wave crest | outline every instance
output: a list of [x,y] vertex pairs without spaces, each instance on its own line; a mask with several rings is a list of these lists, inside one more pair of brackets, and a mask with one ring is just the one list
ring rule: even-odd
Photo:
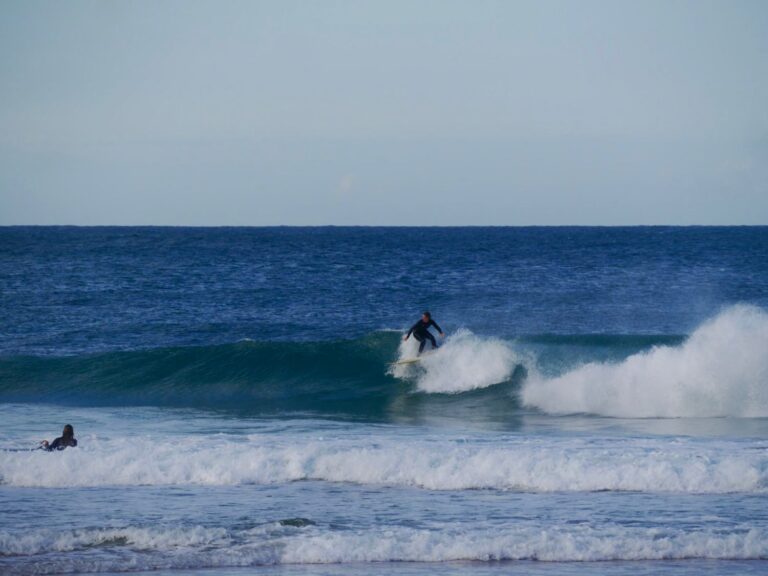
[[678,346],[657,346],[648,351],[633,355],[618,363],[591,362],[554,378],[547,378],[532,372],[521,393],[524,404],[553,414],[586,413],[618,417],[768,417],[768,314],[760,308],[744,305],[738,305],[725,310],[693,332],[685,342]]
[[[434,353],[425,354],[418,365],[394,366],[391,372],[395,376],[401,378],[415,378],[419,391],[430,393],[459,393],[488,387],[509,380],[520,360],[518,356],[509,344],[497,338],[480,337],[465,329],[460,329],[450,336],[440,348]],[[398,355],[399,360],[416,357],[418,343],[412,340],[400,344]]]

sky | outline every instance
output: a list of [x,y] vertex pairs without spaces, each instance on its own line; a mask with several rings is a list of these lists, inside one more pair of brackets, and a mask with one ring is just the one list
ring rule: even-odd
[[736,0],[334,1],[0,0],[0,224],[156,225],[522,225],[768,224],[768,1]]

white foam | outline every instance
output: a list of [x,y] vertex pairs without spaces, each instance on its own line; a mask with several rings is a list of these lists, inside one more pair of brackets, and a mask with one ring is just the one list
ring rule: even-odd
[[598,529],[587,526],[542,529],[538,527],[501,528],[467,531],[458,525],[441,531],[397,528],[345,534],[341,533],[321,534],[300,539],[286,548],[280,561],[292,563],[328,563],[401,561],[434,562],[469,560],[482,561],[515,560],[568,561],[642,560],[696,558],[725,559],[741,559],[764,558],[768,553],[767,533],[763,530],[752,529],[742,533],[664,531],[657,529],[631,529],[616,527]]
[[[702,559],[758,559],[768,557],[768,533],[762,528],[745,526],[726,531],[628,527],[616,525],[594,526],[586,524],[551,527],[525,525],[510,526],[484,525],[471,527],[454,523],[425,528],[386,526],[355,530],[334,530],[326,527],[290,528],[268,525],[251,529],[233,529],[192,527],[92,529],[52,534],[47,531],[32,531],[22,540],[0,531],[0,557],[14,555],[16,567],[22,573],[25,560],[34,573],[78,571],[82,572],[122,570],[129,564],[134,571],[165,568],[192,568],[281,564],[327,564],[331,563],[485,561],[512,560],[575,561]],[[93,555],[86,552],[95,547],[120,551],[117,555]],[[55,557],[34,557],[50,551],[59,552]]]
[[619,363],[589,363],[555,378],[546,379],[532,371],[522,391],[522,399],[526,405],[551,413],[588,413],[620,417],[768,417],[768,313],[756,307],[742,305],[729,308],[697,329],[681,346],[660,346],[644,353],[634,355]]
[[92,438],[77,448],[58,453],[30,452],[0,454],[0,477],[6,485],[38,487],[133,485],[207,485],[272,484],[311,479],[325,481],[422,488],[436,490],[485,489],[536,491],[593,491],[598,490],[712,493],[735,492],[765,492],[768,488],[768,452],[756,441],[707,441],[656,439],[529,438],[518,436],[453,438],[377,434],[368,429],[343,437],[319,439],[310,433],[282,435],[167,438],[142,437],[102,441]]
[[[392,370],[393,375],[402,378],[415,378],[420,391],[434,393],[458,393],[491,386],[505,381],[509,379],[519,359],[509,344],[499,339],[480,337],[465,329],[461,329],[450,336],[436,352],[425,354],[419,363],[414,365],[395,365]],[[413,339],[401,343],[398,354],[398,360],[416,357],[419,344]]]
[[0,555],[30,555],[51,552],[65,552],[97,546],[119,545],[128,546],[135,550],[166,550],[171,548],[207,546],[227,544],[228,534],[224,528],[206,528],[199,526],[183,527],[160,527],[88,528],[72,530],[55,530],[45,529],[31,530],[20,533],[0,530]]

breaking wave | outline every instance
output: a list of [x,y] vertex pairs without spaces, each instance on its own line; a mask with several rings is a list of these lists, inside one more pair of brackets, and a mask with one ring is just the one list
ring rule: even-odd
[[553,414],[584,413],[621,417],[768,417],[768,314],[760,308],[742,305],[729,308],[695,330],[687,340],[678,346],[657,346],[617,362],[590,362],[554,378],[547,378],[532,372],[522,390],[522,399],[526,405]]
[[[480,337],[467,330],[463,329],[448,338],[444,345],[434,352],[428,352],[423,355],[418,365],[412,364],[393,367],[391,373],[400,378],[411,378],[415,380],[420,391],[432,393],[459,393],[487,387],[507,381],[511,378],[515,367],[524,363],[520,354],[515,352],[510,344],[499,339]],[[401,343],[398,352],[398,360],[417,357],[418,343],[413,340]]]
[[175,525],[151,527],[135,526],[56,531],[44,530],[30,531],[22,540],[0,530],[0,567],[8,568],[10,574],[45,574],[49,573],[208,568],[269,565],[392,562],[424,562],[532,560],[549,562],[694,559],[751,560],[768,558],[768,534],[762,529],[748,526],[735,530],[695,530],[647,528],[613,525],[596,527],[582,524],[543,528],[529,525],[468,527],[458,523],[426,528],[391,526],[352,530],[341,530],[321,525],[299,527],[283,522],[273,522],[250,527],[233,528]]
[[311,435],[294,434],[281,438],[271,435],[166,438],[138,437],[109,440],[94,438],[81,439],[81,447],[54,454],[38,451],[5,453],[0,460],[0,483],[13,486],[40,487],[87,487],[121,485],[209,485],[272,484],[308,480],[444,490],[488,489],[535,492],[576,491],[633,491],[699,493],[764,492],[768,487],[768,454],[763,445],[742,441],[701,443],[681,440],[671,444],[662,440],[621,440],[547,439],[512,436],[491,441],[483,433],[476,437],[449,440],[438,437],[421,438],[373,429],[346,437],[317,439]]
[[[581,413],[618,417],[768,417],[768,313],[753,306],[733,306],[699,327],[689,337],[621,335],[534,336],[505,340],[460,330],[448,337],[439,350],[413,364],[393,365],[394,361],[416,356],[416,342],[402,342],[397,332],[378,332],[353,340],[310,342],[243,342],[214,346],[151,349],[67,357],[0,357],[0,402],[44,402],[77,405],[140,405],[198,407],[249,411],[253,413],[307,413],[324,416],[337,415],[384,420],[432,405],[443,412],[457,413],[462,402],[503,419],[525,408],[556,415]],[[452,402],[455,409],[444,410]]]

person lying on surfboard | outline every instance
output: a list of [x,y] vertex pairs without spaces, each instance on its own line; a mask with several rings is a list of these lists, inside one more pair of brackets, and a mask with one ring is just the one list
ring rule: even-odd
[[429,332],[429,328],[433,326],[437,329],[442,339],[445,336],[438,324],[432,319],[429,310],[422,313],[422,318],[413,325],[403,339],[406,342],[412,333],[414,337],[420,343],[418,353],[420,355],[424,349],[427,339],[431,342],[433,350],[438,347],[434,336]]
[[40,448],[47,451],[54,451],[63,450],[67,447],[77,447],[77,441],[74,437],[74,433],[72,425],[68,424],[64,426],[62,435],[49,443],[47,440],[43,440],[40,444]]

